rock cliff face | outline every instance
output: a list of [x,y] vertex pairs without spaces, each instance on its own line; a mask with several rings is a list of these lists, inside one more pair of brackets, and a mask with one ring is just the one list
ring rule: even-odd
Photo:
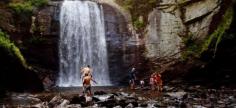
[[164,58],[164,59],[175,58],[181,58],[181,49],[185,46],[183,38],[187,38],[191,36],[195,41],[201,41],[205,39],[210,33],[210,29],[212,25],[213,19],[215,17],[221,17],[215,15],[219,13],[221,7],[222,1],[220,0],[197,0],[191,1],[185,0],[187,1],[181,0],[165,0],[158,4],[157,8],[150,13],[149,18],[148,33],[146,39],[147,57]]
[[180,14],[179,13],[179,12],[176,13],[177,15],[170,13],[165,12],[157,9],[155,9],[149,16],[148,34],[147,36],[145,45],[147,49],[147,53],[146,56],[152,58],[163,58],[167,59],[172,58],[179,58],[180,56],[180,51],[182,39],[177,35],[182,32],[181,31],[185,29],[182,22],[181,21],[180,17],[175,17]]
[[[148,21],[142,33],[133,29],[132,14],[116,2],[116,0],[92,0],[102,5],[103,7],[105,21],[106,35],[108,50],[109,67],[110,74],[114,82],[120,83],[126,79],[128,70],[131,65],[135,65],[138,69],[141,65],[144,71],[141,72],[147,72],[146,68],[150,68],[153,71],[157,69],[155,66],[156,64],[162,68],[166,61],[180,61],[184,58],[191,57],[192,53],[202,53],[202,46],[206,47],[210,46],[212,40],[220,40],[221,36],[218,35],[223,34],[215,32],[219,29],[220,22],[224,22],[223,16],[227,13],[229,1],[221,0],[161,0],[151,12],[147,12],[148,16]],[[4,10],[0,7],[0,11],[7,19],[0,20],[0,28],[1,28],[11,34],[11,38],[16,41],[20,47],[23,42],[23,47],[21,49],[28,63],[38,66],[43,69],[37,69],[37,71],[42,71],[44,74],[41,80],[50,73],[54,76],[47,76],[53,78],[57,77],[58,67],[58,42],[60,30],[59,25],[59,19],[60,7],[62,3],[62,0],[51,0],[47,6],[34,10],[33,15],[31,18],[31,28],[26,27],[22,27],[25,31],[24,33],[18,32],[17,27],[13,27],[14,17],[13,13],[9,10]],[[155,63],[154,65],[146,67],[148,59]],[[227,27],[225,26],[218,31],[224,32]],[[189,45],[188,40],[195,44]],[[167,63],[167,67],[173,65]],[[219,37],[214,37],[215,33]],[[170,69],[175,70],[174,66]],[[189,54],[191,56],[184,57]],[[224,21],[229,23],[230,21]]]

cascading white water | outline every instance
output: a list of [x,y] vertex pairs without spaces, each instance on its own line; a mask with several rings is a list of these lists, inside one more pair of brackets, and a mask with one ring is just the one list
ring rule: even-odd
[[64,1],[61,7],[60,18],[60,34],[59,49],[60,69],[58,83],[57,83],[59,87],[82,86],[82,81],[80,77],[80,69],[85,66],[90,65],[93,71],[93,78],[99,83],[94,86],[100,86],[111,85],[109,77],[107,57],[107,53],[105,36],[104,21],[103,15],[102,6],[101,6],[94,2],[88,1]]

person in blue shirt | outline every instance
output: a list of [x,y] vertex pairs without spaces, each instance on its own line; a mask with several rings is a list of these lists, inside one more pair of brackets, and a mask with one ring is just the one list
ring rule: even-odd
[[133,67],[129,73],[129,81],[130,89],[134,89],[135,85],[136,75],[136,69]]

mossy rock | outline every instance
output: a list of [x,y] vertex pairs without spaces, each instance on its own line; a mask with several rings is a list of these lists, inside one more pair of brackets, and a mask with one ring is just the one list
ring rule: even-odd
[[[115,1],[125,9],[131,13],[132,21],[133,26],[134,26],[137,31],[138,32],[142,32],[148,23],[148,14],[157,6],[158,0],[117,0]],[[140,16],[144,17],[143,18],[143,20],[139,20]]]
[[0,31],[0,61],[1,59],[0,66],[1,71],[0,74],[0,86],[2,90],[18,91],[21,92],[26,91],[24,90],[31,91],[39,91],[43,90],[43,85],[37,74],[30,69],[26,63],[26,61],[20,51],[18,47],[12,42],[11,42],[6,34]]
[[27,65],[25,60],[18,47],[16,47],[14,43],[11,42],[8,38],[6,34],[0,31],[0,47],[4,53],[5,51],[9,57],[14,58],[15,62],[17,62],[23,66],[23,67],[27,68]]
[[[220,22],[215,30],[201,42],[197,43],[196,40],[193,39],[191,33],[188,34],[187,38],[183,38],[184,42],[184,43],[186,47],[182,54],[182,59],[180,59],[184,61],[190,58],[200,58],[204,52],[211,50],[214,50],[214,55],[215,53],[217,50],[218,45],[221,41],[223,37],[226,30],[228,30],[232,22],[233,18],[233,9],[232,7],[228,7],[225,12],[224,15],[223,14]],[[213,58],[214,56],[213,54]]]

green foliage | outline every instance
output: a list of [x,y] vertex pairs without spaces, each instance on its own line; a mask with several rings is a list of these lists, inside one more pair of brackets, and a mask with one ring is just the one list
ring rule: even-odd
[[33,6],[30,4],[32,3],[26,2],[22,3],[10,3],[9,6],[18,14],[23,14],[21,13],[26,14],[30,14],[32,11],[33,10]]
[[136,30],[137,29],[139,30],[145,27],[144,21],[138,19],[134,21],[133,24]]
[[[116,0],[116,2],[117,2],[127,10],[130,11],[130,12],[132,16],[132,22],[136,29],[142,30],[147,25],[148,17],[149,12],[153,10],[153,8],[155,8],[157,4],[158,0]],[[141,22],[139,19],[140,16],[144,17],[143,18],[143,19]]]
[[42,7],[48,4],[48,0],[27,0],[27,2],[29,2],[32,6],[37,7]]
[[13,9],[17,14],[23,14],[21,13],[25,14],[29,14],[32,13],[33,9],[35,8],[44,6],[48,4],[48,0],[25,0],[22,2],[17,2],[9,3],[9,7]]
[[123,7],[127,10],[131,10],[133,7],[133,0],[124,0],[123,5],[124,3]]
[[27,68],[27,65],[25,60],[18,47],[14,46],[16,45],[10,41],[7,35],[0,30],[0,47],[4,48],[9,54],[11,56],[15,58],[17,58],[18,61],[26,68]]

